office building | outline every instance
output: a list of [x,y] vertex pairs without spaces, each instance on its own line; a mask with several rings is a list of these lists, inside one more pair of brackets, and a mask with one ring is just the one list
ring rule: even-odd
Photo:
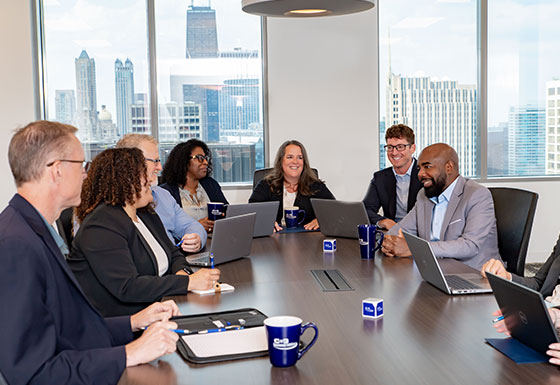
[[96,73],[95,60],[89,57],[86,51],[82,50],[80,56],[75,59],[76,92],[77,102],[77,126],[81,129],[78,134],[83,141],[89,141],[96,140],[100,137],[97,131],[97,104],[96,81]]
[[542,175],[545,170],[545,110],[535,106],[519,106],[517,107],[510,107],[508,125],[508,174],[518,176]]
[[457,151],[460,161],[460,173],[466,176],[477,175],[477,149],[476,108],[477,102],[476,87],[472,85],[460,85],[455,81],[443,80],[445,81],[433,80],[428,77],[405,77],[391,73],[386,88],[386,121],[387,127],[396,124],[405,124],[414,129],[418,153],[427,146],[439,142],[447,143]]
[[57,121],[67,124],[73,124],[76,111],[76,101],[75,94],[74,90],[55,90],[55,109],[56,107],[55,116]]
[[560,173],[560,80],[554,80],[546,82],[546,156],[546,174],[556,174]]
[[213,85],[189,84],[183,84],[182,87],[183,98],[182,99],[183,103],[193,103],[201,105],[201,116],[202,140],[206,141],[215,142],[220,141],[220,122],[219,99],[219,86]]
[[488,176],[502,176],[508,174],[508,122],[503,122],[494,127],[488,127],[488,158],[487,163]]
[[130,107],[134,101],[134,70],[133,63],[127,58],[124,65],[120,59],[116,59],[114,66],[115,72],[116,111],[117,115],[117,121],[118,135],[121,137],[129,131],[131,122],[130,111]]
[[218,43],[217,38],[216,15],[215,10],[209,6],[196,6],[191,2],[186,15],[187,22],[186,27],[186,58],[191,59],[197,58],[218,57]]
[[237,135],[248,134],[249,130],[262,132],[260,114],[261,110],[260,101],[260,90],[259,79],[231,79],[225,81],[219,93],[219,118],[220,136]]
[[100,143],[115,143],[118,139],[117,126],[113,122],[112,118],[112,114],[107,110],[105,105],[101,105],[102,108],[98,115],[98,129],[100,136]]

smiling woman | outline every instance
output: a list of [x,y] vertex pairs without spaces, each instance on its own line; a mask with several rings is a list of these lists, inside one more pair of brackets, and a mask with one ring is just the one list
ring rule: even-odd
[[305,211],[306,215],[303,223],[306,230],[318,230],[319,225],[311,205],[310,198],[335,199],[323,181],[319,180],[310,166],[306,150],[301,142],[294,140],[283,142],[278,151],[275,160],[273,169],[259,182],[248,201],[251,202],[280,201],[275,227],[277,231],[282,229],[284,222],[284,208],[296,206],[300,209]]

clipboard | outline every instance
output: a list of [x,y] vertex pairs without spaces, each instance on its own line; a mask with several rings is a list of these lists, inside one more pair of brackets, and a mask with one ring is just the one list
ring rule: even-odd
[[[187,329],[195,333],[180,337],[177,343],[177,350],[182,357],[189,362],[199,364],[209,363],[264,356],[268,355],[266,335],[264,328],[264,320],[268,317],[258,309],[250,308],[240,309],[213,313],[179,316],[170,319],[178,324],[178,329]],[[229,327],[233,329],[218,332],[197,334],[196,332],[223,328]]]

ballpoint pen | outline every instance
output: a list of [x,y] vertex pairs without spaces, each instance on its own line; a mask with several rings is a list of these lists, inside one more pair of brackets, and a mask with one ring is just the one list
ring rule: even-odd
[[504,319],[504,316],[503,315],[499,317],[492,320],[492,323],[496,323]]
[[179,247],[180,247],[184,241],[184,239],[182,239],[174,246]]
[[[170,331],[174,332],[178,334],[183,334],[185,335],[194,334],[194,332],[187,329],[167,329]],[[144,330],[148,329],[148,327],[142,327],[139,329]]]

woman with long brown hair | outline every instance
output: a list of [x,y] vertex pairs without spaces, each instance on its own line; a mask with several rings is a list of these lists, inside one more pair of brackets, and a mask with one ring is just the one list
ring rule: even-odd
[[250,202],[280,201],[275,227],[277,231],[282,230],[284,218],[284,208],[296,206],[305,211],[306,215],[303,225],[306,230],[318,230],[319,225],[311,204],[310,198],[336,199],[326,186],[324,182],[320,180],[310,166],[306,150],[301,142],[294,140],[290,140],[283,143],[278,150],[272,170],[259,182],[248,201]]
[[189,269],[184,256],[168,237],[160,219],[153,209],[152,197],[145,159],[141,150],[134,148],[119,148],[102,151],[93,161],[82,187],[81,202],[76,211],[80,227],[74,240],[68,262],[85,293],[96,308],[105,316],[130,315],[165,296],[183,294],[192,289],[208,289],[219,277],[218,269],[202,269],[195,273]]

